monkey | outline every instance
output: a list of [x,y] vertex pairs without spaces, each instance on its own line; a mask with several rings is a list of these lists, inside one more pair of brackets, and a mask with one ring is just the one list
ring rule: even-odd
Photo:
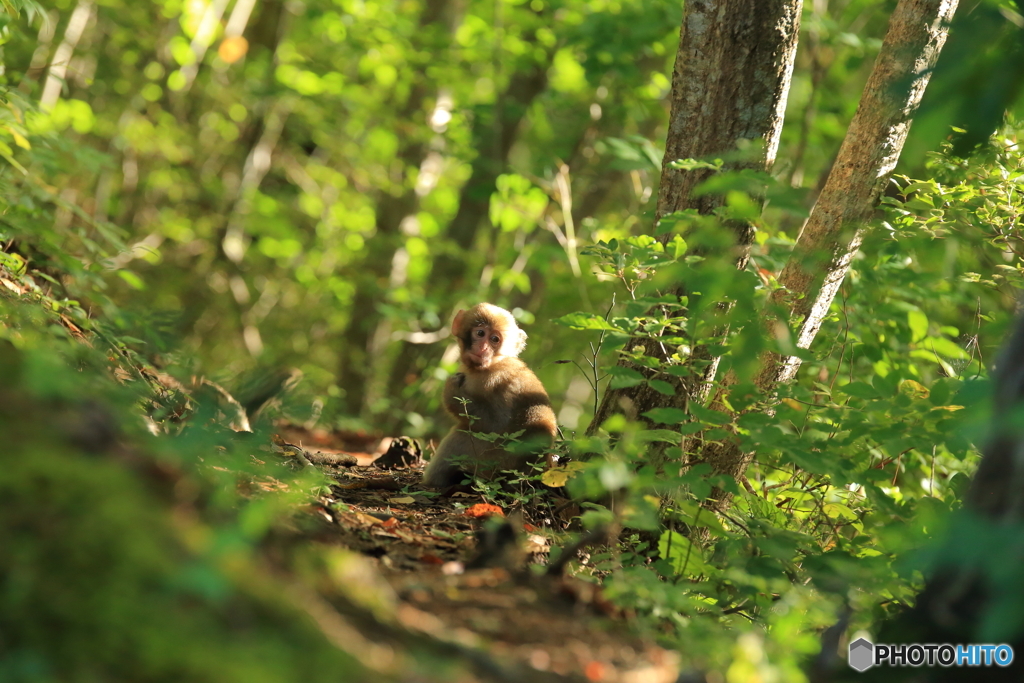
[[[423,483],[429,487],[442,488],[460,483],[467,474],[491,480],[503,470],[523,471],[536,461],[538,452],[551,445],[557,430],[555,415],[543,384],[518,356],[525,346],[527,334],[519,328],[510,312],[488,303],[481,303],[466,311],[460,310],[455,316],[451,329],[459,344],[461,351],[459,371],[448,378],[443,389],[443,406],[457,423],[442,440],[424,471]],[[489,440],[475,436],[489,434],[508,435],[518,433],[519,444],[508,444],[506,439]]]

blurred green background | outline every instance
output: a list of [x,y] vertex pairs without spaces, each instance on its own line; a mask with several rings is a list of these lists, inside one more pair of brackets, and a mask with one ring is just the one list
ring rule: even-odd
[[[281,405],[289,419],[323,426],[434,438],[450,427],[440,408],[440,387],[458,361],[446,329],[455,310],[486,300],[512,310],[531,337],[523,357],[544,381],[567,435],[587,427],[594,405],[592,387],[570,359],[583,364],[609,310],[618,330],[639,328],[648,306],[628,303],[662,284],[642,262],[655,250],[651,235],[682,4],[657,0],[163,0],[1,1],[0,9],[0,274],[23,298],[2,290],[0,337],[19,351],[0,358],[0,418],[20,467],[3,468],[5,547],[18,547],[17,561],[0,553],[0,570],[29,566],[5,600],[25,611],[0,610],[0,629],[35,618],[41,626],[13,644],[24,680],[52,680],[37,665],[53,654],[46,619],[75,628],[71,664],[93,661],[94,631],[119,642],[130,632],[145,646],[199,627],[221,635],[242,628],[254,652],[276,643],[264,679],[287,680],[299,662],[325,680],[328,666],[360,668],[273,599],[280,586],[260,572],[259,552],[292,556],[270,543],[280,511],[307,499],[303,481],[288,500],[235,498],[235,477],[252,475],[250,453],[240,446],[223,477],[202,462],[227,437],[203,432],[205,412],[177,434],[179,414],[158,414],[173,435],[140,461],[116,452],[97,474],[66,453],[89,451],[46,433],[60,413],[94,393],[132,438],[146,439],[139,414],[160,386],[113,386],[107,365],[123,356],[177,378],[208,377],[243,399],[266,377],[298,368],[303,378]],[[698,517],[710,486],[698,466],[679,476],[650,467],[645,448],[670,430],[618,425],[618,441],[579,446],[601,454],[575,481],[589,492],[623,491],[623,544],[586,570],[690,662],[728,673],[728,681],[800,680],[803,665],[821,649],[820,633],[849,608],[851,629],[875,626],[914,600],[930,561],[918,551],[941,534],[949,512],[959,509],[989,418],[987,374],[1024,286],[1022,106],[1024,23],[1018,3],[986,0],[962,6],[890,188],[802,370],[773,411],[731,416],[693,409],[686,433],[728,426],[757,458],[728,518]],[[733,312],[754,319],[830,169],[896,3],[890,0],[807,0],[769,206],[757,220],[751,267],[739,275],[726,259],[705,271],[727,294],[745,290]],[[196,636],[181,651],[153,646],[151,679],[219,670]],[[102,583],[91,605],[101,625],[61,587],[129,553],[124,580]],[[185,626],[145,621],[117,598],[125,583]],[[724,369],[753,364],[754,330],[734,327]],[[251,680],[250,651],[241,645],[230,661],[238,680]],[[54,524],[31,510],[37,500],[64,522],[87,512],[83,526]],[[598,365],[609,369],[628,335],[603,346]],[[677,530],[709,528],[713,540],[698,549]],[[315,569],[302,576],[329,595],[338,586]],[[115,652],[108,667],[86,681],[134,668]],[[101,338],[92,348],[72,340],[76,323]],[[60,564],[79,538],[92,539],[85,551]],[[177,509],[204,521],[177,527]],[[580,311],[576,326],[551,322]],[[739,189],[728,201],[754,206]],[[167,498],[139,497],[147,485]],[[1015,615],[999,623],[1013,637]],[[605,256],[582,253],[602,242]],[[126,516],[139,526],[110,527]]]
[[[256,367],[298,367],[306,380],[290,408],[300,417],[316,399],[324,403],[322,422],[423,436],[438,434],[438,388],[456,360],[442,334],[456,309],[485,299],[514,310],[532,337],[524,357],[547,384],[565,427],[584,426],[592,409],[589,388],[573,367],[552,362],[577,356],[587,340],[547,321],[579,309],[605,311],[617,284],[591,276],[592,263],[577,254],[585,244],[649,231],[664,140],[669,81],[679,35],[681,3],[654,1],[260,1],[79,2],[58,0],[28,21],[7,19],[3,57],[7,85],[42,106],[24,117],[27,132],[49,137],[34,159],[60,200],[79,207],[92,221],[65,210],[54,217],[52,241],[63,253],[88,255],[90,276],[102,281],[103,306],[113,304],[123,333],[145,341],[144,352],[177,377],[202,374],[227,382]],[[808,2],[776,174],[796,188],[819,188],[855,108],[893,2]],[[107,222],[122,251],[95,225]]]

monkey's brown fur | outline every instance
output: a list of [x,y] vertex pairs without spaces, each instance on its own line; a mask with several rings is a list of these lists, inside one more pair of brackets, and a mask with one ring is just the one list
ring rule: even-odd
[[[444,487],[459,483],[466,474],[491,479],[504,470],[522,471],[539,458],[537,454],[551,444],[557,429],[555,416],[548,396],[541,382],[518,356],[525,345],[526,334],[519,328],[509,311],[483,302],[456,315],[451,329],[462,349],[460,371],[449,377],[444,387],[443,400],[445,408],[456,420],[456,424],[438,446],[424,473],[424,482],[427,486]],[[521,430],[520,444],[509,445],[504,438],[489,442],[473,434],[512,434]]]

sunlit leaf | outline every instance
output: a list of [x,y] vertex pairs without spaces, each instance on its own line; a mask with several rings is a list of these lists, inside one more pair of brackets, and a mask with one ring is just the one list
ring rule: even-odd
[[706,574],[710,571],[703,558],[700,548],[692,543],[688,538],[674,531],[663,531],[659,540],[658,549],[660,557],[670,562],[676,576],[698,576]]
[[557,488],[563,486],[581,471],[585,468],[585,464],[577,461],[573,461],[560,466],[550,468],[541,475],[541,480],[545,485]]
[[928,333],[928,318],[924,313],[916,309],[907,311],[908,322],[912,335],[911,341],[917,342],[925,338]]

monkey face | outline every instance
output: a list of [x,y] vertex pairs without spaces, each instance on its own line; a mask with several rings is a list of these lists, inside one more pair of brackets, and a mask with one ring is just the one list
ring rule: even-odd
[[502,339],[501,335],[495,327],[489,324],[476,325],[469,331],[468,344],[465,348],[464,358],[468,365],[480,369],[485,369],[501,355]]
[[462,351],[462,360],[467,367],[476,370],[484,370],[501,358],[518,356],[525,344],[526,334],[518,327],[512,314],[504,309],[483,302],[466,311],[460,311],[456,314],[452,327],[452,333],[459,341]]

